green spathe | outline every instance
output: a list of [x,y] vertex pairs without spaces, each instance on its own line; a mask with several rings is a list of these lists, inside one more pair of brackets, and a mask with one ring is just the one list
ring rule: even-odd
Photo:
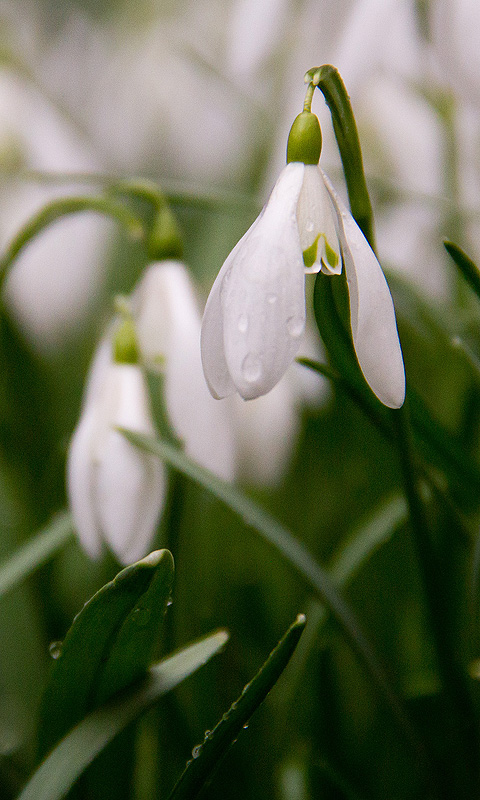
[[302,111],[295,119],[293,123],[289,134],[287,146],[287,163],[296,162],[301,162],[308,165],[316,165],[319,161],[322,145],[322,136],[319,121],[315,114],[309,111]]

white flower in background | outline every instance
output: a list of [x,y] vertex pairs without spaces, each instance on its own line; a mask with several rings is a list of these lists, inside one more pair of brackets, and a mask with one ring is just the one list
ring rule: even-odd
[[338,274],[344,265],[349,290],[351,325],[355,350],[360,367],[372,390],[385,405],[396,408],[403,404],[405,392],[405,375],[392,298],[380,266],[365,237],[318,165],[321,146],[321,135],[317,117],[305,110],[295,121],[289,138],[287,166],[282,170],[266,206],[226,260],[213,286],[206,306],[202,328],[202,359],[207,382],[214,397],[222,398],[236,391],[245,399],[254,399],[269,392],[278,382],[297,353],[305,329],[305,271]]
[[163,465],[154,457],[141,451],[133,445],[116,429],[122,427],[151,436],[154,432],[143,373],[138,363],[117,362],[111,358],[111,343],[105,340],[101,345],[93,364],[82,414],[70,444],[67,466],[67,488],[72,515],[81,544],[93,559],[101,555],[103,541],[109,546],[121,563],[128,564],[144,556],[154,535],[163,505],[165,492],[165,477]]
[[201,317],[187,269],[182,263],[175,261],[160,261],[152,264],[147,268],[134,293],[132,300],[132,312],[135,318],[140,352],[144,363],[151,369],[161,369],[165,377],[165,403],[170,422],[176,434],[183,442],[186,453],[200,464],[227,480],[233,479],[235,452],[229,408],[213,400],[206,386],[202,370],[200,352],[200,339]]
[[480,102],[480,52],[479,43],[480,5],[477,0],[438,0],[431,4],[430,14],[433,44],[444,80],[451,83],[462,97],[478,109]]

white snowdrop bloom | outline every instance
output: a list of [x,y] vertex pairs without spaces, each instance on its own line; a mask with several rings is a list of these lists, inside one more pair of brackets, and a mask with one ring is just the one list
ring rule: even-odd
[[141,451],[129,442],[116,428],[121,427],[151,436],[154,432],[146,386],[141,369],[137,363],[117,363],[107,356],[107,344],[103,341],[94,361],[83,410],[69,448],[67,467],[67,487],[71,511],[81,544],[92,558],[99,558],[104,542],[111,548],[120,562],[126,564],[138,560],[147,553],[156,528],[163,505],[165,492],[165,471],[158,459]]
[[179,261],[161,261],[153,263],[147,268],[134,293],[132,301],[132,311],[135,318],[139,347],[143,361],[151,369],[162,369],[165,379],[165,404],[170,422],[177,436],[182,440],[186,453],[200,464],[226,480],[232,480],[234,473],[234,438],[228,405],[215,403],[206,387],[202,369],[200,351],[201,316],[187,268]]
[[[379,263],[363,234],[318,165],[321,146],[321,136],[317,118],[305,110],[294,122],[294,127],[300,118],[302,137],[303,122],[308,114],[308,140],[288,148],[288,164],[282,171],[263,211],[227,258],[215,281],[206,305],[202,328],[202,357],[205,376],[212,395],[220,399],[236,391],[246,400],[264,395],[276,385],[297,354],[305,328],[305,271],[338,274],[345,267],[349,293],[352,336],[357,359],[366,380],[381,402],[395,409],[403,404],[405,392],[405,375],[392,298]],[[311,117],[318,127],[319,143],[311,142]]]

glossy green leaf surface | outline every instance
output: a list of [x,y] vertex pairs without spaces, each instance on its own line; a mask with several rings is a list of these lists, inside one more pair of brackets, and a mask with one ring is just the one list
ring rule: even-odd
[[150,669],[146,678],[116,698],[92,712],[67,734],[36,771],[19,796],[17,800],[61,800],[77,779],[97,755],[131,722],[156,701],[203,665],[225,645],[229,635],[224,631],[219,631],[181,650]]
[[203,743],[194,749],[193,755],[171,795],[171,800],[192,800],[199,793],[225,753],[235,740],[254,712],[263,701],[282,673],[295,649],[306,623],[306,617],[300,614],[254,677],[244,688],[241,695],[232,705],[213,730],[207,734]]
[[160,550],[152,553],[141,561],[127,567],[92,597],[76,617],[61,647],[43,698],[40,723],[41,756],[45,754],[53,745],[89,711],[143,675],[151,662],[158,635],[170,597],[174,573],[173,558],[168,550]]

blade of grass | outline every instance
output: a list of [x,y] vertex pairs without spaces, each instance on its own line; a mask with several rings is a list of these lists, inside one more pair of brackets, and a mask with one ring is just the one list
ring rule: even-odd
[[446,250],[453,260],[463,277],[473,290],[480,300],[480,271],[474,261],[456,244],[447,240],[443,243]]
[[241,695],[232,705],[213,730],[206,735],[203,743],[193,750],[194,757],[190,760],[170,796],[170,800],[193,800],[207,783],[226,752],[234,742],[254,712],[263,701],[282,673],[295,649],[306,623],[305,615],[300,614],[254,677],[244,688]]
[[63,512],[53,518],[50,523],[12,554],[0,567],[0,598],[18,585],[31,575],[34,571],[41,567],[74,537],[74,528],[69,512]]

